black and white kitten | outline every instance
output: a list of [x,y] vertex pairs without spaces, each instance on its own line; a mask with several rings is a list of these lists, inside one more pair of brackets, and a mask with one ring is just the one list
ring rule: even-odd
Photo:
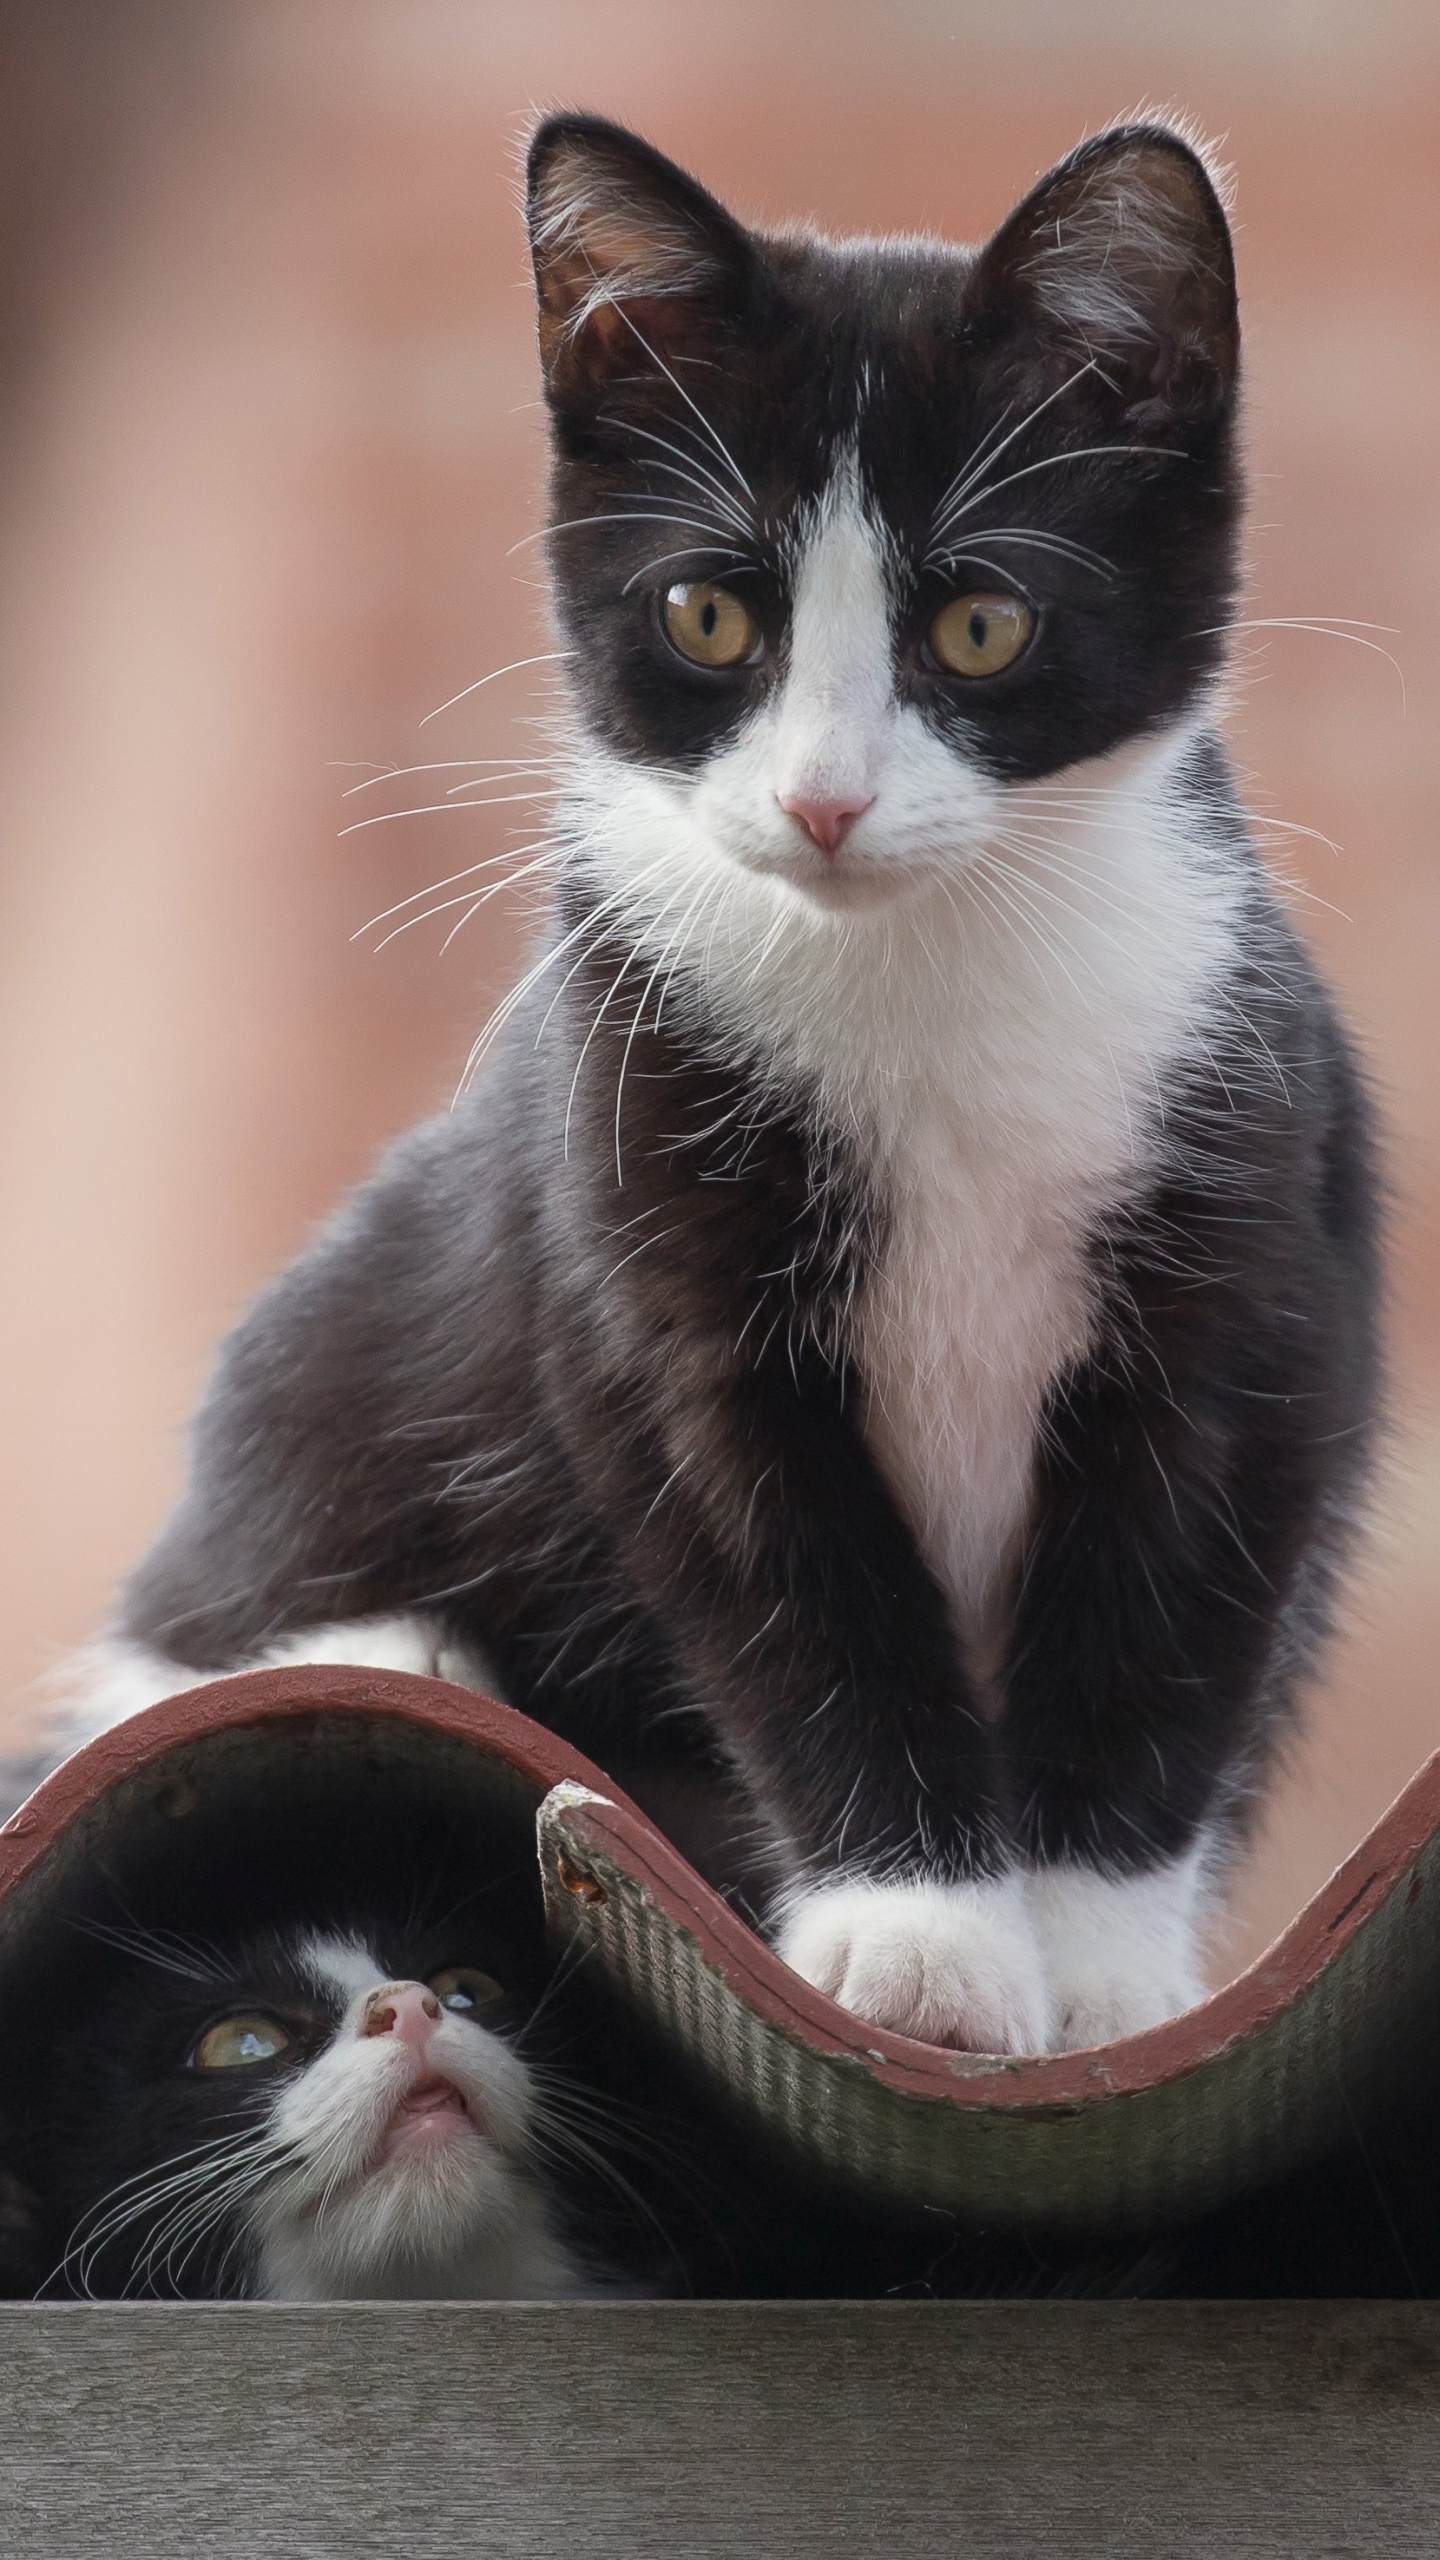
[[491,1683],[635,1785],[742,1784],[778,1862],[777,1943],[797,1970],[858,2012],[917,2035],[996,2051],[1081,2046],[1161,2020],[1200,1995],[1197,1937],[1323,1624],[1363,1470],[1376,1394],[1375,1180],[1367,1109],[1345,1033],[1256,855],[1215,728],[1238,567],[1237,309],[1227,221],[1202,157],[1164,125],[1106,131],[1043,178],[985,247],[752,232],[646,144],[596,119],[562,116],[534,137],[528,202],[554,457],[551,559],[574,719],[557,764],[558,916],[487,1069],[449,1116],[411,1136],[230,1339],[197,1425],[191,1487],[130,1589],[81,1716],[94,1725],[205,1670],[283,1659],[394,1660]]
[[[57,1991],[29,2032],[4,2037],[8,2228],[0,2236],[0,2275],[11,2289],[102,2297],[144,2294],[282,2299],[391,2298],[556,2298],[598,2289],[602,2273],[567,2236],[550,2164],[574,2148],[562,2094],[526,2043],[534,2006],[495,1978],[455,1933],[378,1916],[371,1927],[296,1922],[193,1938],[165,1929],[97,1928],[86,1976]],[[593,2152],[588,2112],[580,2150]]]

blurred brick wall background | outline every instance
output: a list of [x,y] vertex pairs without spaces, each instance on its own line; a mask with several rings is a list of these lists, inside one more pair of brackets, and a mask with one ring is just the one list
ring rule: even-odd
[[845,5],[556,0],[0,0],[0,1197],[4,1197],[0,1737],[24,1731],[34,1677],[91,1627],[176,1488],[183,1425],[218,1333],[396,1128],[441,1102],[534,925],[522,890],[496,897],[443,952],[447,915],[388,944],[366,922],[444,875],[528,842],[523,808],[387,817],[444,793],[448,771],[341,797],[388,763],[527,752],[545,670],[508,674],[421,729],[422,716],[486,673],[547,646],[535,550],[510,550],[538,521],[540,427],[513,170],[532,107],[583,102],[635,123],[756,217],[980,235],[1080,132],[1145,98],[1180,102],[1220,135],[1237,167],[1254,491],[1253,616],[1347,616],[1396,629],[1384,655],[1322,634],[1257,630],[1246,643],[1232,734],[1275,849],[1369,1048],[1392,1133],[1396,1193],[1395,1448],[1350,1622],[1246,1887],[1226,1960],[1258,1946],[1351,1845],[1440,1736],[1440,870],[1436,850],[1440,626],[1440,53],[1431,8],[1398,0],[1013,0],[1005,11],[931,0]]

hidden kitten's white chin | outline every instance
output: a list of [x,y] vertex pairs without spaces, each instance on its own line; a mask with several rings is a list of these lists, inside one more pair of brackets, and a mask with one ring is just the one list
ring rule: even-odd
[[550,2230],[541,2200],[532,2185],[462,2120],[454,2131],[432,2125],[408,2132],[398,2147],[348,2193],[319,2212],[262,2216],[258,2291],[262,2298],[283,2300],[446,2299],[541,2299],[568,2296],[584,2288],[580,2271]]

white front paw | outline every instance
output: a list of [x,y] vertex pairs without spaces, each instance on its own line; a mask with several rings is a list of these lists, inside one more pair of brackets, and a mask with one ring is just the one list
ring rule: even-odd
[[1050,2008],[1043,1969],[1019,1876],[973,1882],[844,1883],[803,1890],[792,1897],[777,1943],[781,1956],[801,1977],[851,2011],[912,2038],[984,2053],[1042,2053],[1050,2042]]
[[1205,1996],[1196,1943],[1203,1890],[1203,1843],[1179,1860],[1143,1873],[1113,1878],[1072,1864],[1040,1869],[1027,1877],[1027,1897],[1044,1960],[1053,2006],[1057,2050],[1081,2050],[1150,2028],[1196,2004]]

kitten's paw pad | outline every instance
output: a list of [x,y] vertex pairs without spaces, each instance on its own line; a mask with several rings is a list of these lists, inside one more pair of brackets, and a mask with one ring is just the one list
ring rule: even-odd
[[921,1881],[887,1885],[855,1883],[819,1887],[794,1896],[779,1935],[778,1951],[794,1971],[847,2009],[890,2029],[922,2040],[985,2053],[1043,2053],[1050,2041],[1050,2009],[1045,1976],[1018,1878],[961,1884]]
[[1080,2050],[1151,2028],[1197,2004],[1205,1995],[1196,1953],[1197,1914],[1200,1895],[1200,1860],[1193,1852],[1182,1861],[1136,1876],[1112,1878],[1069,1865],[1039,1871],[1027,1878],[1027,1897],[1049,1980],[1056,2050]]

